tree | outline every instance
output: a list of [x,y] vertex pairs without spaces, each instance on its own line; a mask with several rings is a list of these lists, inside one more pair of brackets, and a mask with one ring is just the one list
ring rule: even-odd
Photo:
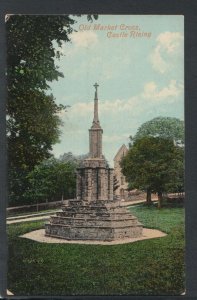
[[171,139],[176,143],[179,144],[184,144],[184,123],[183,121],[176,118],[168,117],[157,117],[153,119],[142,124],[137,131],[136,135],[132,138],[133,137],[130,137],[131,141],[135,141],[143,137],[148,136],[159,137]]
[[76,187],[76,165],[71,162],[62,162],[54,158],[44,161],[38,165],[29,173],[27,177],[28,181],[28,187],[24,193],[24,197],[28,203],[35,203],[53,201],[57,201],[63,199],[67,199],[75,197]]
[[86,157],[87,158],[88,158],[88,154],[79,155],[75,155],[71,152],[67,152],[67,153],[62,154],[64,155],[60,155],[59,160],[63,162],[71,162],[77,166],[78,168]]
[[[6,22],[7,44],[7,111],[8,160],[9,197],[13,203],[21,200],[21,196],[25,190],[27,182],[26,177],[28,173],[32,171],[35,165],[39,164],[42,160],[51,157],[52,146],[57,143],[60,135],[60,128],[61,122],[58,113],[62,110],[66,110],[65,106],[56,104],[53,95],[49,95],[49,82],[56,80],[64,75],[58,70],[55,60],[60,58],[61,52],[57,50],[56,45],[61,48],[63,42],[69,42],[73,29],[74,19],[67,15],[54,16],[28,15],[10,15]],[[88,20],[92,20],[98,16],[88,16]]]
[[132,182],[132,185],[142,190],[146,190],[147,194],[147,203],[150,204],[151,202],[151,193],[158,193],[158,207],[161,207],[164,192],[168,192],[178,184],[179,186],[181,175],[183,176],[183,150],[181,147],[175,146],[172,140],[158,137],[145,137],[136,140],[133,145],[129,150],[126,156],[122,158],[121,165],[123,174],[125,175],[128,181]]
[[[63,41],[69,41],[69,36],[72,32],[72,26],[75,22],[68,16],[35,16],[13,15],[8,20],[6,24],[7,34],[7,71],[8,93],[7,111],[8,119],[8,144],[9,154],[15,153],[21,146],[20,157],[15,158],[11,156],[9,161],[14,165],[17,161],[17,167],[21,161],[20,165],[23,169],[24,164],[31,169],[38,162],[44,158],[48,157],[53,144],[57,142],[60,132],[59,130],[60,120],[57,113],[66,107],[56,104],[52,95],[50,96],[46,92],[49,88],[48,83],[54,80],[58,80],[58,77],[64,77],[55,64],[55,58],[60,57],[60,53],[55,50],[54,41],[56,41],[60,47]],[[32,164],[28,163],[31,158]]]

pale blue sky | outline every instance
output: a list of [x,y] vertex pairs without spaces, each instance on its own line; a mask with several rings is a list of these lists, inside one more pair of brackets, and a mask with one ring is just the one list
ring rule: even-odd
[[[72,43],[65,43],[61,51],[65,54],[55,63],[60,67],[60,71],[64,73],[64,77],[50,85],[57,102],[71,106],[66,113],[60,114],[64,124],[62,128],[61,142],[53,147],[53,152],[56,157],[70,151],[76,154],[83,154],[88,152],[88,130],[91,126],[93,115],[94,83],[99,82],[98,94],[99,98],[99,116],[101,125],[104,131],[103,136],[103,153],[112,166],[114,156],[123,143],[128,144],[128,137],[135,134],[138,127],[143,123],[157,116],[168,116],[184,119],[184,71],[183,67],[184,23],[183,16],[156,16],[150,15],[146,16],[116,15],[100,15],[97,21],[89,23],[86,17],[76,18],[75,28],[77,31],[70,36]],[[116,26],[116,30],[94,30],[94,24]],[[130,37],[131,26],[139,27],[134,31],[146,36],[140,37]],[[110,31],[116,34],[125,33],[128,37],[108,37]],[[123,30],[119,29],[121,24],[130,28]],[[89,25],[88,31],[83,25]]]

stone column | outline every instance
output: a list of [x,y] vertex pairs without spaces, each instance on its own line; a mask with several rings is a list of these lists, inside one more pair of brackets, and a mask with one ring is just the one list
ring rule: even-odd
[[100,175],[100,195],[99,199],[102,200],[107,200],[108,198],[108,185],[106,184],[107,176],[106,177],[107,170],[105,168],[101,168],[99,169]]
[[98,170],[98,200],[103,200],[103,170],[104,169],[100,168]]
[[80,200],[82,195],[82,182],[81,169],[77,169],[77,173],[76,188],[76,196],[77,200]]
[[108,169],[108,198],[109,200],[113,200],[113,169],[109,168],[111,169]]
[[97,168],[93,168],[92,171],[92,179],[91,194],[91,200],[93,200],[93,201],[97,200],[97,180],[98,182],[97,173]]
[[87,191],[87,201],[90,202],[92,198],[92,169],[88,169],[87,172],[87,187],[86,185]]
[[100,168],[97,168],[97,200],[101,200],[101,196],[102,198],[101,193],[102,178],[102,172]]
[[86,176],[85,171],[85,169],[82,169],[81,172],[81,196],[82,200],[86,200],[86,178],[85,174]]
[[84,182],[83,186],[84,192],[83,200],[88,201],[88,187],[89,183],[88,178],[89,180],[88,176],[88,172],[89,170],[90,169],[86,168],[84,170]]
[[93,158],[102,158],[102,135],[103,131],[100,127],[100,126],[93,124],[93,125],[89,131],[89,149],[90,157]]

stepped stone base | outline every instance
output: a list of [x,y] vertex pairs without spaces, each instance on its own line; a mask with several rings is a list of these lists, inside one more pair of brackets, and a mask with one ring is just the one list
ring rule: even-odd
[[51,215],[49,223],[45,224],[45,235],[48,236],[70,240],[96,240],[111,241],[126,238],[133,238],[140,237],[142,234],[143,225],[124,207],[120,207],[118,201],[93,201],[89,203],[81,200],[70,200],[68,204],[62,207],[62,212],[58,212],[55,217]]

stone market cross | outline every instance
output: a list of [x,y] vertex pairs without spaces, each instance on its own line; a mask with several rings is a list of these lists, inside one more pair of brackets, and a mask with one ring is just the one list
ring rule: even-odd
[[102,138],[103,130],[100,125],[98,114],[98,98],[97,89],[99,85],[97,83],[93,86],[95,87],[94,108],[94,115],[92,125],[89,131],[89,156],[83,162],[81,167],[77,169],[76,195],[76,199],[70,200],[68,204],[62,207],[62,212],[58,212],[55,216],[51,216],[49,223],[45,224],[45,235],[48,236],[70,240],[92,240],[107,241],[118,240],[128,238],[135,238],[141,236],[143,227],[136,217],[131,214],[125,207],[120,207],[119,202],[114,200],[113,193],[113,169],[110,169],[102,153]]

